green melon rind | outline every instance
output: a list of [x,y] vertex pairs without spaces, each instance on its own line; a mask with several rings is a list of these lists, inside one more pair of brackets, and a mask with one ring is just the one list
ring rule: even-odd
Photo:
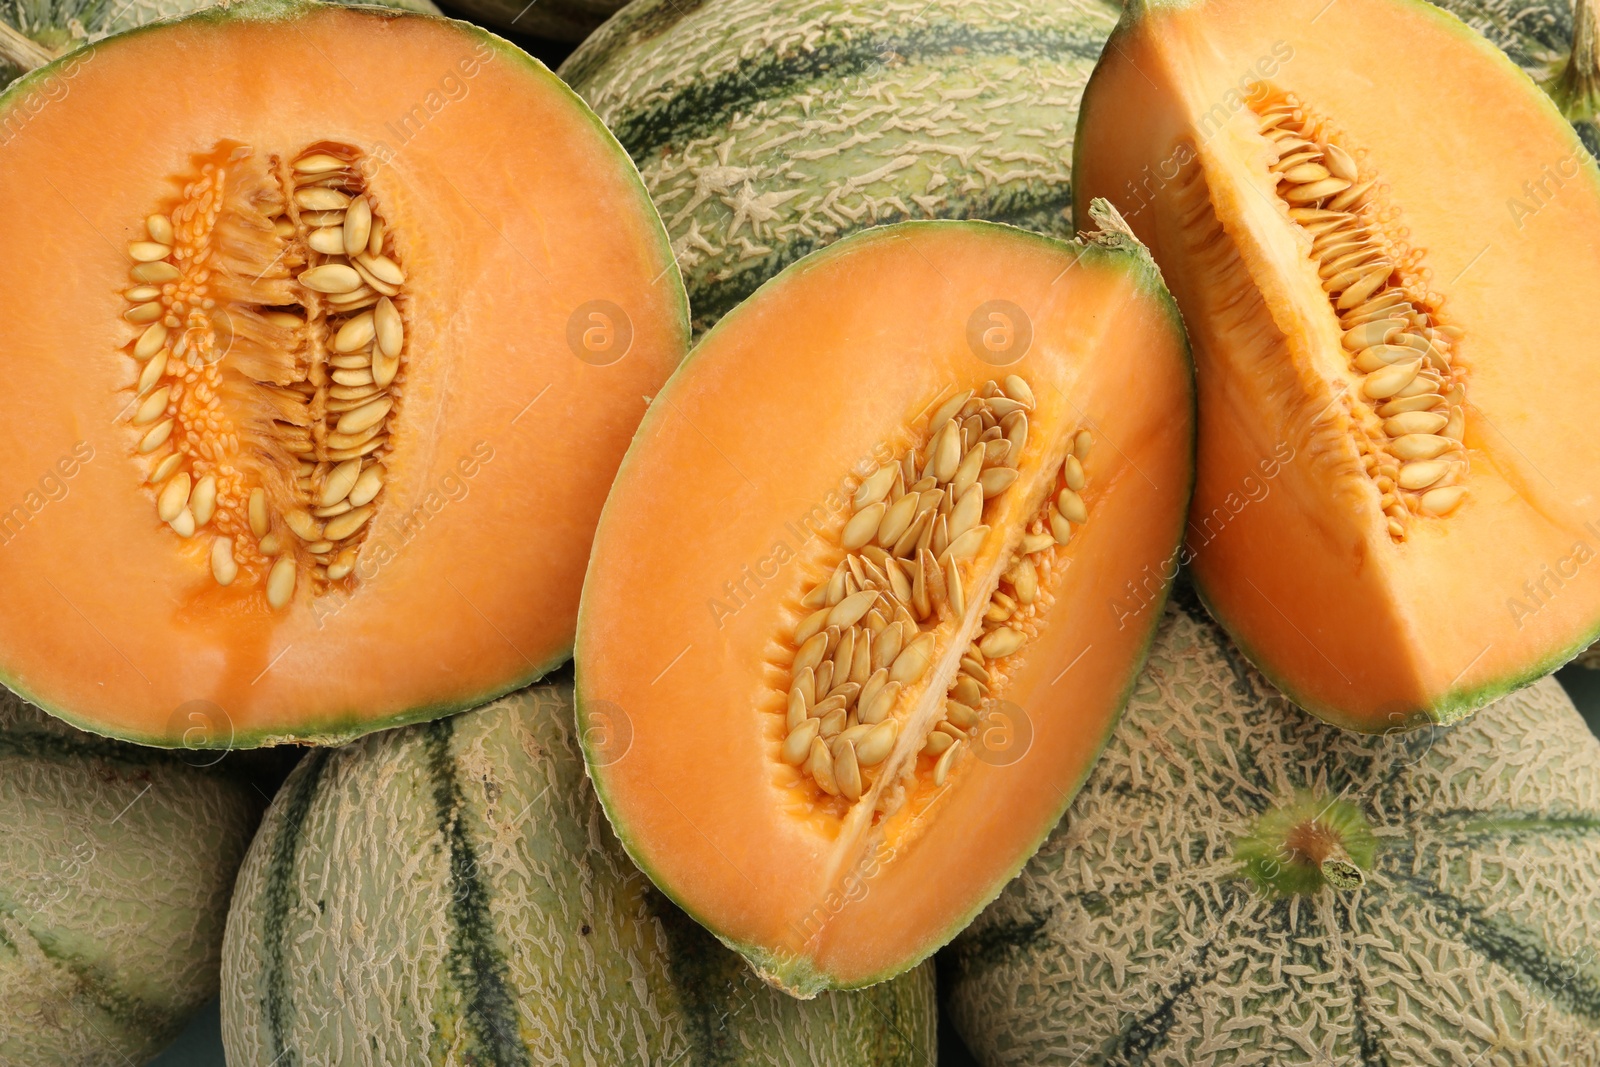
[[0,694],[0,815],[7,827],[5,849],[0,852],[0,999],[7,1017],[0,1029],[0,1061],[19,1064],[144,1062],[157,1053],[215,991],[223,923],[233,879],[266,800],[231,767],[189,767],[177,756],[80,734],[12,696]]
[[[1318,701],[1303,699],[1294,686],[1263,658],[1239,634],[1196,573],[1193,584],[1208,613],[1219,622],[1246,656],[1276,688],[1300,707],[1329,722],[1359,732],[1378,733],[1430,724],[1448,725],[1466,719],[1487,704],[1534,683],[1568,663],[1600,639],[1600,615],[1572,641],[1508,678],[1491,681],[1473,689],[1449,689],[1425,707],[1394,713],[1387,724],[1377,724],[1354,719],[1337,708]],[[1466,23],[1452,6],[1437,6],[1424,0],[1397,0],[1422,18],[1427,18],[1523,82],[1555,127],[1569,130],[1578,163],[1600,196],[1600,167],[1554,102],[1510,56]],[[1141,18],[1155,11],[1202,7],[1208,0],[1130,0],[1106,47],[1114,48],[1125,34],[1134,32]],[[1080,114],[1080,128],[1097,88],[1093,78],[1085,89]],[[1082,214],[1082,205],[1075,203],[1075,212]],[[1078,138],[1074,153],[1084,143]]]
[[743,978],[742,964],[652,891],[609,836],[585,776],[573,729],[569,692],[561,684],[538,687],[459,717],[370,736],[344,749],[312,752],[278,795],[239,877],[224,953],[223,1035],[230,1063],[242,1067],[311,1062],[385,1065],[400,1062],[523,1064],[554,1062],[671,1063],[694,1067],[763,1063],[826,1063],[833,1067],[921,1067],[934,1057],[935,1006],[931,967],[872,993],[807,1006]]
[[1574,643],[1536,663],[1510,679],[1491,682],[1474,689],[1450,689],[1426,707],[1392,712],[1387,722],[1378,723],[1352,717],[1338,708],[1319,701],[1306,699],[1297,693],[1296,688],[1246,642],[1229,623],[1225,613],[1221,612],[1199,576],[1190,571],[1197,595],[1208,614],[1227,630],[1232,641],[1270,683],[1297,706],[1341,728],[1363,733],[1385,733],[1433,725],[1449,726],[1469,718],[1491,703],[1537,682],[1577,657],[1600,638],[1600,622]]
[[[764,980],[796,997],[811,998],[823,991],[861,989],[896,977],[954,938],[1022,869],[1033,852],[1046,839],[1080,783],[1067,793],[1024,853],[984,898],[928,941],[915,957],[850,983],[815,967],[807,959],[777,954],[761,946],[722,936],[651,864],[627,827],[623,825],[603,777],[608,755],[597,750],[596,738],[607,734],[593,723],[587,706],[593,698],[585,694],[582,648],[574,649],[575,703],[585,764],[609,825],[629,857],[672,902],[712,932],[724,945],[743,956]],[[1173,561],[1178,557],[1193,487],[1197,399],[1192,384],[1192,358],[1180,313],[1147,249],[1130,235],[1109,228],[1072,243],[1006,224],[975,220],[921,220],[859,230],[808,256],[765,281],[749,299],[753,305],[766,290],[779,288],[791,277],[873,242],[899,239],[901,233],[959,228],[980,234],[1003,235],[1046,247],[1079,260],[1089,258],[1134,276],[1142,293],[1156,300],[1166,313],[1181,344],[1182,357],[1189,372],[1190,473],[1182,507],[1170,539]],[[1096,757],[1109,740],[1151,648],[1171,586],[1168,580],[1151,606],[1145,637],[1105,731],[1096,743]],[[619,478],[665,412],[665,405],[651,404],[619,469]],[[660,392],[667,392],[679,376],[688,376],[702,345],[695,346]],[[712,325],[700,344],[739,321],[739,308]],[[609,497],[599,523],[604,529],[615,499]],[[584,632],[586,601],[580,600],[578,632]]]
[[[1185,593],[1171,607],[1144,677],[1112,745],[1051,840],[989,910],[946,953],[948,1002],[956,1028],[985,1063],[1008,1066],[1139,1062],[1150,1067],[1222,1067],[1241,1046],[1258,1050],[1274,1064],[1352,1063],[1493,1062],[1519,1066],[1600,1061],[1600,902],[1590,890],[1600,871],[1600,746],[1553,679],[1507,700],[1505,714],[1391,741],[1341,730],[1294,710],[1237,652]],[[1261,892],[1239,873],[1233,852],[1258,815],[1292,799],[1306,787],[1358,806],[1377,832],[1376,858],[1364,889],[1283,900]],[[1131,945],[1138,965],[1118,970],[1113,962]],[[1412,960],[1440,961],[1420,972]],[[1462,1026],[1463,1015],[1491,1024]],[[1232,1032],[1227,1046],[1209,1035]]]
[[[190,747],[169,736],[114,728],[82,718],[46,700],[0,671],[0,684],[80,730],[142,745],[166,748],[254,748],[285,744],[339,746],[370,732],[426,721],[477,707],[536,682],[572,657],[571,642],[554,650],[527,672],[466,697],[421,706],[374,718],[353,709],[341,716],[330,716],[310,729],[265,728]],[[645,219],[654,218],[655,260],[662,265],[660,283],[671,287],[680,349],[687,350],[690,336],[688,296],[667,235],[635,165],[605,125],[579,95],[535,57],[486,29],[463,21],[368,4],[345,4],[340,7],[385,18],[423,18],[450,23],[466,36],[486,42],[505,58],[521,64],[548,90],[583,117],[612,152],[614,163],[631,177],[637,206]],[[330,5],[311,0],[250,0],[226,7],[214,6],[185,16],[149,23],[67,54],[19,79],[0,93],[0,126],[9,106],[18,105],[36,84],[84,58],[85,54],[174,24],[202,21],[220,24],[236,21],[287,22],[322,12]]]

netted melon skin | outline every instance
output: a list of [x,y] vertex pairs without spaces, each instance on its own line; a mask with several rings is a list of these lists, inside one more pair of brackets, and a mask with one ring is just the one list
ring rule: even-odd
[[308,753],[278,796],[242,870],[229,923],[223,968],[223,1035],[230,1065],[559,1064],[900,1065],[922,1067],[935,1056],[935,1007],[931,965],[861,993],[834,993],[804,1003],[764,985],[741,961],[664,899],[631,863],[612,834],[582,767],[568,684],[534,687],[453,719],[371,735],[345,748]]
[[[985,1064],[1147,1064],[1153,1067],[1263,1064],[1591,1065],[1600,1061],[1600,747],[1555,681],[1547,679],[1459,726],[1385,737],[1353,734],[1322,724],[1278,696],[1192,605],[1171,611],[1121,725],[1089,782],[1042,851],[949,950],[950,1006],[958,1029]],[[1357,802],[1380,838],[1376,864],[1361,891],[1270,899],[1236,876],[1232,846],[1259,813],[1290,799],[1299,788]]]
[[[0,21],[58,53],[79,44],[93,43],[113,34],[145,26],[161,20],[180,17],[227,2],[223,0],[24,0],[0,0]],[[342,0],[350,2],[439,15],[441,10],[430,0]],[[25,72],[0,58],[0,89]]]
[[633,158],[668,229],[690,296],[694,330],[699,334],[787,264],[858,229],[912,219],[951,218],[1006,222],[1067,239],[1072,238],[1070,165],[1080,94],[1121,9],[1106,0],[916,0],[881,3],[833,0],[637,0],[590,37],[558,70],[608,125]]
[[[180,755],[139,748],[82,734],[0,690],[0,1065],[118,1067],[147,1061],[176,1036],[191,1015],[217,992],[222,937],[231,887],[267,798],[230,769],[192,767]],[[199,761],[221,759],[207,752]]]

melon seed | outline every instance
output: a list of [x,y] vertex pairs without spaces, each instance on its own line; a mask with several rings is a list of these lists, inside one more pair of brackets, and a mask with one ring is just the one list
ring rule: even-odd
[[292,597],[296,582],[296,569],[294,561],[287,557],[280,557],[272,564],[267,581],[266,594],[269,605],[275,609],[280,609],[286,605]]
[[239,570],[233,554],[233,543],[230,537],[218,537],[213,540],[210,555],[210,563],[213,575],[218,584],[225,586],[231,585]]

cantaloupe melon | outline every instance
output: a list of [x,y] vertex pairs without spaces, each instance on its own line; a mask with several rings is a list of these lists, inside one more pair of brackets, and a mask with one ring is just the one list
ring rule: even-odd
[[1593,432],[1597,403],[1572,382],[1587,381],[1600,312],[1600,171],[1547,97],[1491,45],[1447,13],[1416,0],[1200,0],[1131,4],[1085,93],[1074,167],[1075,197],[1105,196],[1117,204],[1160,263],[1191,330],[1200,392],[1200,447],[1188,546],[1199,593],[1247,654],[1300,705],[1349,728],[1379,731],[1459,718],[1574,657],[1600,629],[1600,515],[1592,500],[1600,443]]
[[[243,747],[285,740],[330,741],[467,707],[523,684],[567,658],[594,524],[613,472],[647,402],[687,347],[685,298],[662,229],[631,163],[589,110],[542,66],[509,44],[469,25],[427,16],[284,0],[257,0],[113,37],[29,76],[0,98],[0,247],[35,251],[0,259],[7,459],[0,467],[0,676],[11,688],[86,729],[158,745],[179,745],[197,703],[220,723],[208,743]],[[143,88],[161,85],[160,108]]]
[[922,0],[906,3],[866,0],[637,0],[588,39],[559,71],[595,109],[635,160],[668,228],[688,285],[696,332],[703,331],[773,275],[809,252],[862,228],[914,219],[980,219],[1011,224],[1064,238],[1072,238],[1070,164],[1080,93],[1121,8],[1114,0]]
[[[1191,598],[1167,619],[1121,724],[1066,818],[1024,871],[953,945],[946,960],[949,1004],[959,1032],[986,1065],[1143,1064],[1150,1066],[1381,1064],[1448,1067],[1600,1063],[1600,761],[1600,746],[1554,680],[1541,681],[1464,724],[1378,738],[1333,729],[1296,709],[1244,661]],[[1330,883],[1322,870],[1336,843],[1351,854]]]
[[814,1065],[834,1067],[924,1067],[935,1057],[932,966],[874,990],[802,1003],[764,986],[738,960],[657,893],[616,846],[585,777],[572,716],[570,681],[525,691],[455,718],[370,736],[342,750],[310,752],[273,804],[242,872],[229,921],[223,972],[223,1034],[231,1067],[531,1064]]
[[8,694],[0,694],[0,1063],[22,1067],[119,1067],[147,1061],[176,1036],[190,1016],[216,993],[224,925],[233,881],[267,798],[219,753],[184,755],[143,749],[78,732]]
[[867,985],[906,970],[950,938],[1017,869],[1057,819],[1103,743],[1141,660],[1172,573],[1192,471],[1192,391],[1181,328],[1147,255],[1107,214],[1107,231],[1076,245],[978,221],[906,223],[859,232],[791,266],[710,331],[653,403],[607,500],[583,594],[576,651],[579,709],[596,787],[623,844],[656,884],[778,985],[799,995]]

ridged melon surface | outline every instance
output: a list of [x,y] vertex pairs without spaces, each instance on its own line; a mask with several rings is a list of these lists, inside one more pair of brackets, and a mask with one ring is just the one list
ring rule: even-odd
[[931,965],[861,994],[832,994],[804,1003],[771,989],[654,890],[613,839],[578,756],[569,684],[535,687],[455,718],[369,736],[344,749],[309,753],[275,800],[241,874],[228,927],[223,973],[223,1033],[231,1066],[446,1064],[717,1064],[923,1067],[934,1059],[934,998]]
[[[0,88],[32,67],[35,62],[19,63],[20,57],[11,57],[3,39],[6,29],[14,30],[56,55],[85,43],[92,43],[112,34],[140,27],[164,19],[179,17],[214,5],[221,0],[0,0]],[[430,0],[359,0],[368,3],[406,10],[439,14],[439,8]],[[0,130],[0,143],[6,131]]]
[[636,163],[670,233],[689,293],[696,333],[703,331],[771,276],[806,253],[867,226],[924,218],[984,219],[1071,238],[1070,166],[1080,93],[1121,8],[1108,0],[893,0],[881,4],[862,0],[637,0],[588,39],[558,71],[608,124]]
[[[81,733],[0,691],[0,1064],[33,1067],[120,1067],[145,1062],[176,1036],[190,1016],[217,991],[222,938],[231,887],[266,799],[232,768],[192,766],[182,755],[139,748]],[[192,757],[203,764],[221,759],[214,753]]]
[[[1600,748],[1554,679],[1547,679],[1461,725],[1381,738],[1339,731],[1294,708],[1246,664],[1190,599],[1170,612],[1124,718],[1094,774],[1047,845],[951,949],[951,1005],[959,1030],[985,1064],[1141,1064],[1164,1067],[1248,1064],[1477,1065],[1574,1065],[1600,1063]],[[1363,890],[1270,898],[1237,875],[1234,846],[1260,813],[1285,804],[1301,789],[1358,805],[1379,841]]]

